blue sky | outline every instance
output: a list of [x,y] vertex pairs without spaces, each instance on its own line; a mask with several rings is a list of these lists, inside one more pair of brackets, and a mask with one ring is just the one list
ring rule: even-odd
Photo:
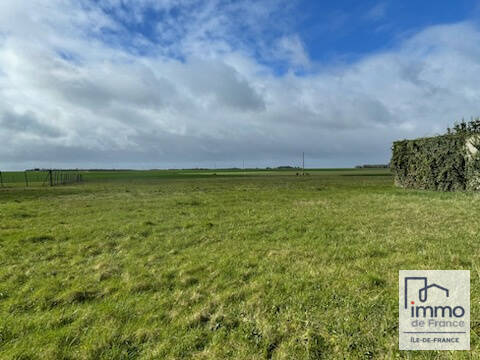
[[343,59],[356,59],[367,53],[387,50],[398,45],[402,38],[412,33],[433,25],[459,22],[473,17],[476,10],[476,1],[458,1],[454,3],[449,1],[410,1],[337,1],[333,2],[321,1],[302,1],[297,10],[299,14],[298,30],[312,59],[322,62],[334,61],[338,58]]
[[[355,61],[369,53],[387,50],[398,45],[403,38],[432,25],[455,23],[467,20],[475,21],[478,15],[478,1],[472,0],[457,1],[453,3],[448,1],[379,1],[375,0],[361,1],[321,1],[304,0],[293,2],[284,2],[265,18],[261,33],[256,32],[243,23],[241,18],[242,12],[238,13],[239,18],[235,19],[235,13],[231,13],[232,27],[232,35],[255,50],[258,42],[271,41],[275,38],[292,32],[298,34],[311,60],[321,63]],[[109,2],[93,0],[106,14],[122,24],[130,34],[139,34],[154,42],[158,41],[157,25],[167,18],[188,19],[188,13],[195,12],[202,8],[201,3],[193,2],[188,6],[182,6],[165,9],[143,8],[143,15],[141,23],[118,15],[118,11],[114,10]],[[219,9],[226,9],[236,1],[220,1]],[[135,5],[129,6],[127,2],[120,5],[121,11],[131,12]],[[287,69],[283,66],[276,69],[280,72]],[[116,34],[121,38],[122,32]],[[125,41],[124,46],[130,45]],[[141,45],[138,50],[142,50]]]
[[479,115],[480,91],[476,80],[480,77],[479,3],[475,1],[370,1],[202,0],[34,0],[27,2],[4,0],[0,4],[0,140],[5,146],[0,151],[0,169],[35,167],[130,167],[135,168],[239,166],[245,161],[251,166],[297,165],[302,151],[306,151],[309,166],[341,167],[367,163],[385,163],[389,161],[391,142],[397,139],[438,134],[455,121]]

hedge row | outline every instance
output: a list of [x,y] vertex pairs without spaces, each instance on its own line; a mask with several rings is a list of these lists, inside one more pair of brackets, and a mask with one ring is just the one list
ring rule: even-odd
[[446,191],[465,190],[480,190],[480,152],[473,154],[467,149],[467,140],[476,148],[480,148],[480,142],[474,142],[477,127],[479,121],[478,119],[469,123],[462,123],[454,127],[453,132],[450,128],[447,134],[434,137],[411,140],[405,140],[394,142],[392,150],[391,168],[394,174],[395,184],[400,187]]

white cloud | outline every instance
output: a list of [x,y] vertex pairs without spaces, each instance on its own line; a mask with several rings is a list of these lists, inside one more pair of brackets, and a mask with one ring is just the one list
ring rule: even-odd
[[[0,5],[0,140],[0,158],[7,167],[52,166],[133,166],[137,167],[211,165],[214,160],[229,165],[240,159],[250,160],[250,165],[289,162],[304,150],[318,165],[339,166],[388,161],[391,141],[398,138],[428,135],[443,129],[455,120],[477,114],[480,94],[476,81],[480,75],[480,32],[470,23],[430,27],[404,40],[396,49],[368,56],[355,63],[339,67],[313,67],[299,36],[293,32],[277,34],[270,44],[259,41],[254,50],[247,36],[238,35],[238,29],[243,27],[253,36],[271,24],[267,21],[277,9],[270,4],[260,6],[255,2],[238,2],[227,8],[213,0],[204,7],[193,1],[181,2],[185,9],[196,9],[195,13],[170,17],[164,14],[156,28],[158,38],[144,39],[148,51],[140,56],[130,48],[140,38],[127,30],[121,19],[126,16],[132,21],[142,21],[147,6],[155,6],[158,11],[171,11],[173,1],[135,1],[136,14],[131,18],[123,13],[114,18],[87,1],[76,2],[63,0],[21,2],[3,0]],[[285,62],[293,70],[279,76],[265,63]],[[114,12],[119,11],[120,0],[103,0],[102,6]],[[231,23],[234,16],[240,13],[246,15],[254,11],[257,19],[248,18],[240,24]],[[299,76],[295,70],[300,67],[311,71]],[[112,33],[122,34],[115,38],[105,36]],[[262,26],[258,24],[260,18],[266,21]]]
[[298,67],[300,69],[306,69],[310,68],[310,61],[309,57],[299,36],[298,35],[282,36],[277,42],[275,47],[273,47],[273,54],[274,58],[279,59],[283,59],[287,60],[290,65],[294,67]]

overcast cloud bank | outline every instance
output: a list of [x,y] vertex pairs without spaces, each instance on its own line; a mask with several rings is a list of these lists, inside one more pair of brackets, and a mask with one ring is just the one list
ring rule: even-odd
[[[311,166],[350,166],[362,163],[385,163],[389,160],[391,142],[396,139],[430,135],[441,132],[456,120],[479,114],[480,32],[473,23],[467,22],[429,27],[403,38],[394,49],[365,56],[352,63],[331,65],[314,63],[285,15],[289,3],[244,1],[227,6],[218,1],[126,1],[106,0],[98,2],[57,0],[20,2],[15,0],[3,0],[0,5],[0,169],[21,169],[34,166],[77,167],[124,167],[147,168],[209,166],[240,166],[243,159],[251,166],[297,164],[302,151],[306,152]],[[146,22],[153,25],[148,37],[132,30]],[[145,18],[153,10],[161,20],[152,21]],[[269,27],[268,36],[259,36]],[[381,16],[380,8],[372,17]]]

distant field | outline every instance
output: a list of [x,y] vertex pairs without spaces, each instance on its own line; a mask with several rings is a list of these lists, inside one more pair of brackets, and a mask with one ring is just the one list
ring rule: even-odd
[[[295,176],[297,170],[273,171],[110,171],[84,173],[85,183],[58,187],[13,185],[0,190],[0,359],[244,359],[469,359],[480,358],[477,315],[479,311],[479,235],[480,196],[472,193],[438,193],[394,188],[389,169],[308,169],[309,176]],[[472,352],[398,352],[398,269],[471,269]]]
[[[283,170],[265,170],[261,169],[231,170],[217,169],[219,170],[160,170],[138,171],[133,170],[99,171],[75,171],[75,173],[81,173],[85,181],[117,180],[118,181],[162,179],[169,178],[193,178],[217,176],[284,176],[302,174],[301,170],[293,170],[289,169]],[[384,176],[390,174],[390,169],[305,169],[306,176],[317,175],[350,175],[354,176],[365,175],[367,176],[378,175]],[[25,186],[25,174],[23,171],[11,172],[2,172],[3,183],[5,187],[20,186]],[[29,185],[48,185],[47,171],[29,171],[26,176],[29,181]]]

